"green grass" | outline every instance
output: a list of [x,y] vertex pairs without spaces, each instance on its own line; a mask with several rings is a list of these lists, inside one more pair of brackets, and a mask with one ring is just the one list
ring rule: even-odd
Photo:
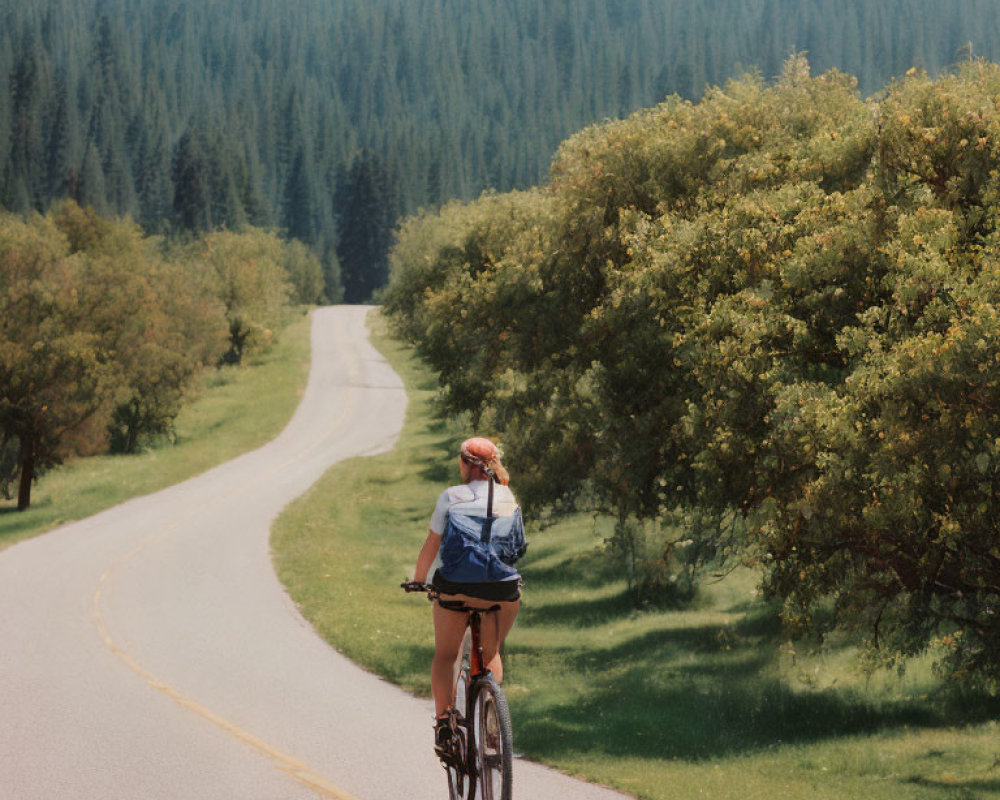
[[[941,690],[926,661],[913,664],[905,676],[880,674],[869,679],[857,669],[855,652],[845,647],[795,653],[785,644],[775,612],[754,596],[754,577],[745,572],[705,583],[696,603],[679,611],[635,611],[626,600],[626,589],[598,550],[604,534],[590,518],[578,517],[532,535],[531,549],[522,566],[526,582],[524,609],[508,641],[506,689],[513,713],[517,751],[573,774],[655,800],[702,797],[723,800],[870,799],[959,800],[1000,797],[1000,706],[982,697],[957,697]],[[382,320],[373,318],[375,340],[408,385],[410,403],[404,432],[394,453],[338,465],[277,521],[272,535],[277,569],[293,597],[321,634],[346,655],[409,690],[426,695],[433,637],[428,604],[419,596],[405,596],[397,586],[411,572],[437,493],[458,476],[453,453],[465,432],[432,416],[434,381],[405,348],[387,337]]]
[[78,459],[43,474],[33,488],[30,509],[18,513],[14,502],[0,502],[0,549],[66,522],[83,518],[135,496],[146,494],[184,480],[261,445],[276,436],[291,417],[301,397],[308,376],[310,317],[303,314],[284,330],[276,346],[248,367],[226,367],[205,373],[175,422],[176,440],[173,445],[165,443],[138,455],[100,456]]

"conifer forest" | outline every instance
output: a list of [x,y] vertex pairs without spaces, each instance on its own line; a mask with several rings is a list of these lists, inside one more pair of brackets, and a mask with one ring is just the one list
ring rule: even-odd
[[859,92],[868,97],[913,66],[935,73],[973,55],[995,60],[1000,39],[1000,5],[992,0],[388,0],[34,0],[4,0],[0,7],[0,202],[10,213],[46,212],[56,200],[70,199],[105,216],[132,218],[148,233],[174,237],[221,229],[266,228],[309,245],[323,264],[327,299],[365,302],[388,279],[386,254],[399,218],[456,198],[529,187],[546,179],[554,152],[564,138],[593,122],[622,117],[674,94],[696,102],[709,87],[751,70],[772,79],[792,52],[806,52],[816,73],[835,67],[857,78]]

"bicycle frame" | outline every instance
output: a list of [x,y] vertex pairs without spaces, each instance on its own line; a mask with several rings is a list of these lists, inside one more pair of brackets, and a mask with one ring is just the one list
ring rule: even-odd
[[447,610],[467,614],[466,624],[471,636],[470,659],[470,677],[474,679],[479,678],[490,672],[483,659],[481,636],[482,615],[497,612],[501,606],[495,605],[485,608],[469,606],[459,601],[455,602],[444,600],[437,596],[438,603]]
[[483,663],[481,635],[481,631],[482,617],[481,612],[473,611],[468,614],[467,621],[467,626],[470,632],[471,641],[470,652],[470,677],[474,679],[488,671]]
[[459,763],[445,763],[449,784],[449,795],[452,800],[511,800],[512,736],[509,713],[503,693],[483,659],[481,628],[483,615],[498,612],[502,606],[497,604],[487,607],[471,606],[460,600],[444,600],[432,586],[415,582],[403,583],[405,591],[422,591],[445,610],[466,614],[466,628],[469,641],[467,672],[463,663],[466,647],[464,640],[455,667],[450,709],[457,734],[461,733],[463,755]]

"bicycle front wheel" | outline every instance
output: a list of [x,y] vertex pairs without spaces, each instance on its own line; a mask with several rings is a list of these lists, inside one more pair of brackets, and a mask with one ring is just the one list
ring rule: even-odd
[[477,681],[474,692],[472,726],[474,760],[477,774],[480,797],[484,800],[512,800],[513,744],[512,723],[504,694],[490,674]]

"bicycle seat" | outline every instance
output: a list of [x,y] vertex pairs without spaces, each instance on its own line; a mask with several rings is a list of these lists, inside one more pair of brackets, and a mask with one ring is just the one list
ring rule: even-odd
[[502,608],[498,603],[487,608],[471,606],[460,600],[446,600],[438,596],[438,603],[441,607],[447,610],[463,613],[490,613],[498,611]]

